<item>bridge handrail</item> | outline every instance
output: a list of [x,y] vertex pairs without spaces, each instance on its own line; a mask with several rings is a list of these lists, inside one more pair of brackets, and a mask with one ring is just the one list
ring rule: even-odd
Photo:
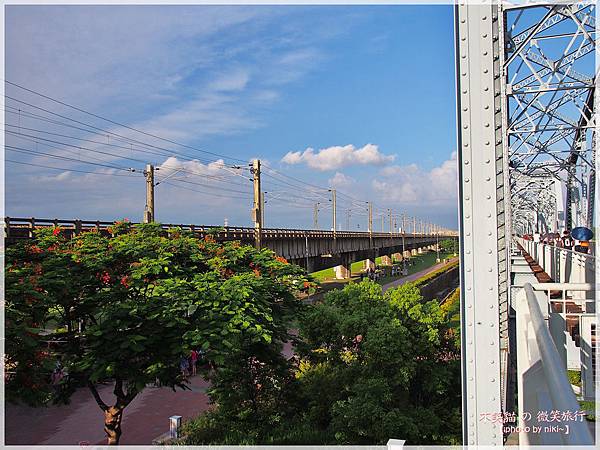
[[[552,338],[534,291],[538,289],[544,290],[545,286],[539,286],[526,283],[517,296],[517,342],[519,386],[519,407],[521,422],[521,427],[530,426],[523,419],[523,412],[528,411],[534,416],[539,412],[525,405],[527,398],[531,399],[539,405],[539,392],[527,397],[524,385],[526,375],[529,379],[529,388],[533,385],[542,391],[552,403],[551,409],[563,412],[568,411],[577,412],[580,407],[569,381],[566,369]],[[520,434],[520,445],[527,445],[531,443],[529,438],[543,440],[546,445],[558,444],[563,443],[567,445],[593,445],[593,440],[586,422],[574,421],[570,422],[570,429],[568,434],[552,433],[528,433],[523,430]],[[534,378],[540,373],[536,368],[541,361],[541,378]],[[579,286],[585,290],[591,286]],[[533,336],[528,335],[528,331],[533,331]]]
[[[536,244],[544,248],[548,248],[555,249],[569,253],[579,256],[595,259],[595,254],[577,252],[577,251],[554,245],[548,244],[541,242],[535,242],[531,240],[525,239],[521,237],[516,237],[523,246],[523,242],[529,243]],[[589,248],[593,250],[593,246]]]
[[520,237],[516,237],[516,241],[520,244],[550,277],[557,282],[594,283],[595,279],[595,256],[559,247],[524,239]]
[[[4,217],[4,228],[9,229],[10,227],[21,228],[26,228],[58,226],[69,227],[66,229],[77,229],[78,226],[86,228],[92,228],[97,227],[101,229],[105,229],[115,224],[115,221],[102,221],[71,219],[60,219],[9,217]],[[179,224],[166,223],[161,223],[163,229],[174,228],[180,228],[202,233],[214,229],[221,229],[220,233],[232,235],[234,238],[238,233],[252,238],[256,230],[252,227],[248,227],[209,225]],[[334,234],[331,230],[311,230],[280,228],[263,228],[261,231],[263,236],[275,235],[274,237],[285,235],[295,237],[321,237],[332,238]],[[336,231],[336,237],[365,237],[370,236],[376,238],[394,238],[403,237],[402,233],[350,231]],[[434,238],[435,235],[422,234],[416,233],[415,237],[422,238]],[[414,236],[410,232],[403,235],[408,238]],[[134,226],[140,224],[137,222],[130,222]],[[448,237],[443,234],[438,237]]]

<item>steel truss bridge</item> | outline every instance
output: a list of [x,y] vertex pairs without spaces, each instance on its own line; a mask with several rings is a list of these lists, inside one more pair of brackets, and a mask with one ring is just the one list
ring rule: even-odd
[[[580,409],[576,396],[592,401],[597,380],[595,257],[523,239],[526,234],[555,232],[594,224],[596,152],[596,8],[592,1],[521,5],[460,3],[455,6],[455,22],[460,203],[461,270],[461,317],[463,381],[463,444],[468,445],[502,445],[506,443],[560,445],[591,445],[594,441],[585,421],[574,413]],[[581,370],[583,386],[577,395],[567,379],[566,368]]]

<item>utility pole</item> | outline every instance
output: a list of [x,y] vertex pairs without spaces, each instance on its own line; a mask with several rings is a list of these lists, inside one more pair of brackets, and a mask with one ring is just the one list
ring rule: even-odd
[[346,230],[350,230],[350,225],[351,209],[349,209],[347,210],[346,225]]
[[155,187],[154,176],[154,166],[148,163],[143,173],[145,177],[146,181],[146,203],[144,213],[144,223],[149,223],[155,221],[154,187]]
[[373,228],[372,206],[372,202],[367,202],[368,204],[368,232],[372,234]]
[[416,217],[413,217],[413,238],[416,238]]
[[313,229],[316,230],[318,229],[318,215],[320,202],[316,202],[314,205],[313,216]]
[[439,251],[439,230],[437,226],[435,226],[436,242],[436,251],[437,255],[436,262],[440,262]]
[[384,229],[385,215],[384,213],[381,213],[381,232],[384,233]]
[[333,227],[334,239],[337,229],[337,224],[336,219],[337,221],[336,213],[337,215],[336,206],[336,189],[331,189],[332,197],[332,223]]
[[261,227],[264,228],[265,226],[265,196],[266,192],[261,192]]
[[252,217],[254,222],[255,234],[255,247],[260,250],[261,246],[262,222],[262,201],[260,177],[260,160],[257,159],[253,161],[251,168],[251,172],[253,176],[253,186],[254,200]]
[[394,234],[393,233],[393,226],[392,215],[392,211],[390,207],[388,210],[389,221],[390,235]]

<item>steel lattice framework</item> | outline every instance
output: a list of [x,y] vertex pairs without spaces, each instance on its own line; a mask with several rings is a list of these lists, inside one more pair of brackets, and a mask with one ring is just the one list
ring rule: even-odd
[[513,235],[536,231],[559,231],[559,228],[592,224],[595,186],[595,134],[596,32],[595,5],[592,1],[518,5],[488,3],[458,4],[455,11],[460,206],[461,264],[461,329],[463,388],[463,443],[469,445],[503,445],[502,425],[484,420],[488,415],[512,410],[514,402],[513,357],[515,351],[509,314],[510,286],[510,245]]
[[[590,225],[593,214],[593,186],[595,175],[594,133],[595,123],[594,109],[595,75],[595,3],[588,1],[571,4],[558,4],[530,7],[504,8],[505,49],[501,76],[505,82],[506,98],[506,140],[510,176],[513,196],[523,191],[516,186],[519,174],[531,177],[554,178],[566,185],[566,215],[561,222],[567,228],[580,225]],[[522,220],[520,213],[513,216],[515,220]],[[549,185],[545,180],[538,188]],[[540,224],[533,222],[533,228],[538,228]]]

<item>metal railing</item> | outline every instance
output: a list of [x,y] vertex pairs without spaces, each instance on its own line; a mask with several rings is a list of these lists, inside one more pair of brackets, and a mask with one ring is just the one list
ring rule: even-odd
[[[526,283],[516,296],[517,374],[519,417],[519,445],[593,445],[594,441],[585,419],[576,413],[581,409],[569,381],[564,363],[557,349],[540,306],[547,302],[546,293],[538,291],[547,291],[549,286]],[[555,289],[575,290],[577,286],[554,284]],[[559,413],[559,422],[549,417],[554,411]],[[579,286],[583,290],[587,290],[591,286]]]
[[571,250],[520,238],[516,238],[517,242],[520,243],[527,252],[554,281],[560,283],[595,283],[595,256],[574,251]]
[[[105,231],[116,223],[108,221],[97,221],[73,219],[57,219],[5,217],[4,222],[5,237],[14,239],[27,238],[32,238],[35,229],[50,227],[60,227],[69,233],[76,234],[83,231],[98,230]],[[161,223],[162,228],[166,229],[173,228],[178,228],[191,231],[196,234],[202,236],[215,229],[221,230],[214,236],[218,239],[255,240],[255,227],[232,227],[186,224]],[[334,235],[333,231],[323,230],[311,230],[276,228],[262,228],[261,233],[264,238],[285,238],[290,237],[307,238],[320,238],[333,239]],[[338,231],[334,234],[336,238],[401,238],[404,234],[393,232],[376,232]],[[437,235],[414,233],[415,237],[425,239],[435,239]],[[404,238],[413,238],[413,233],[405,233]],[[440,239],[446,235],[439,234]],[[139,223],[131,222],[135,226]]]

